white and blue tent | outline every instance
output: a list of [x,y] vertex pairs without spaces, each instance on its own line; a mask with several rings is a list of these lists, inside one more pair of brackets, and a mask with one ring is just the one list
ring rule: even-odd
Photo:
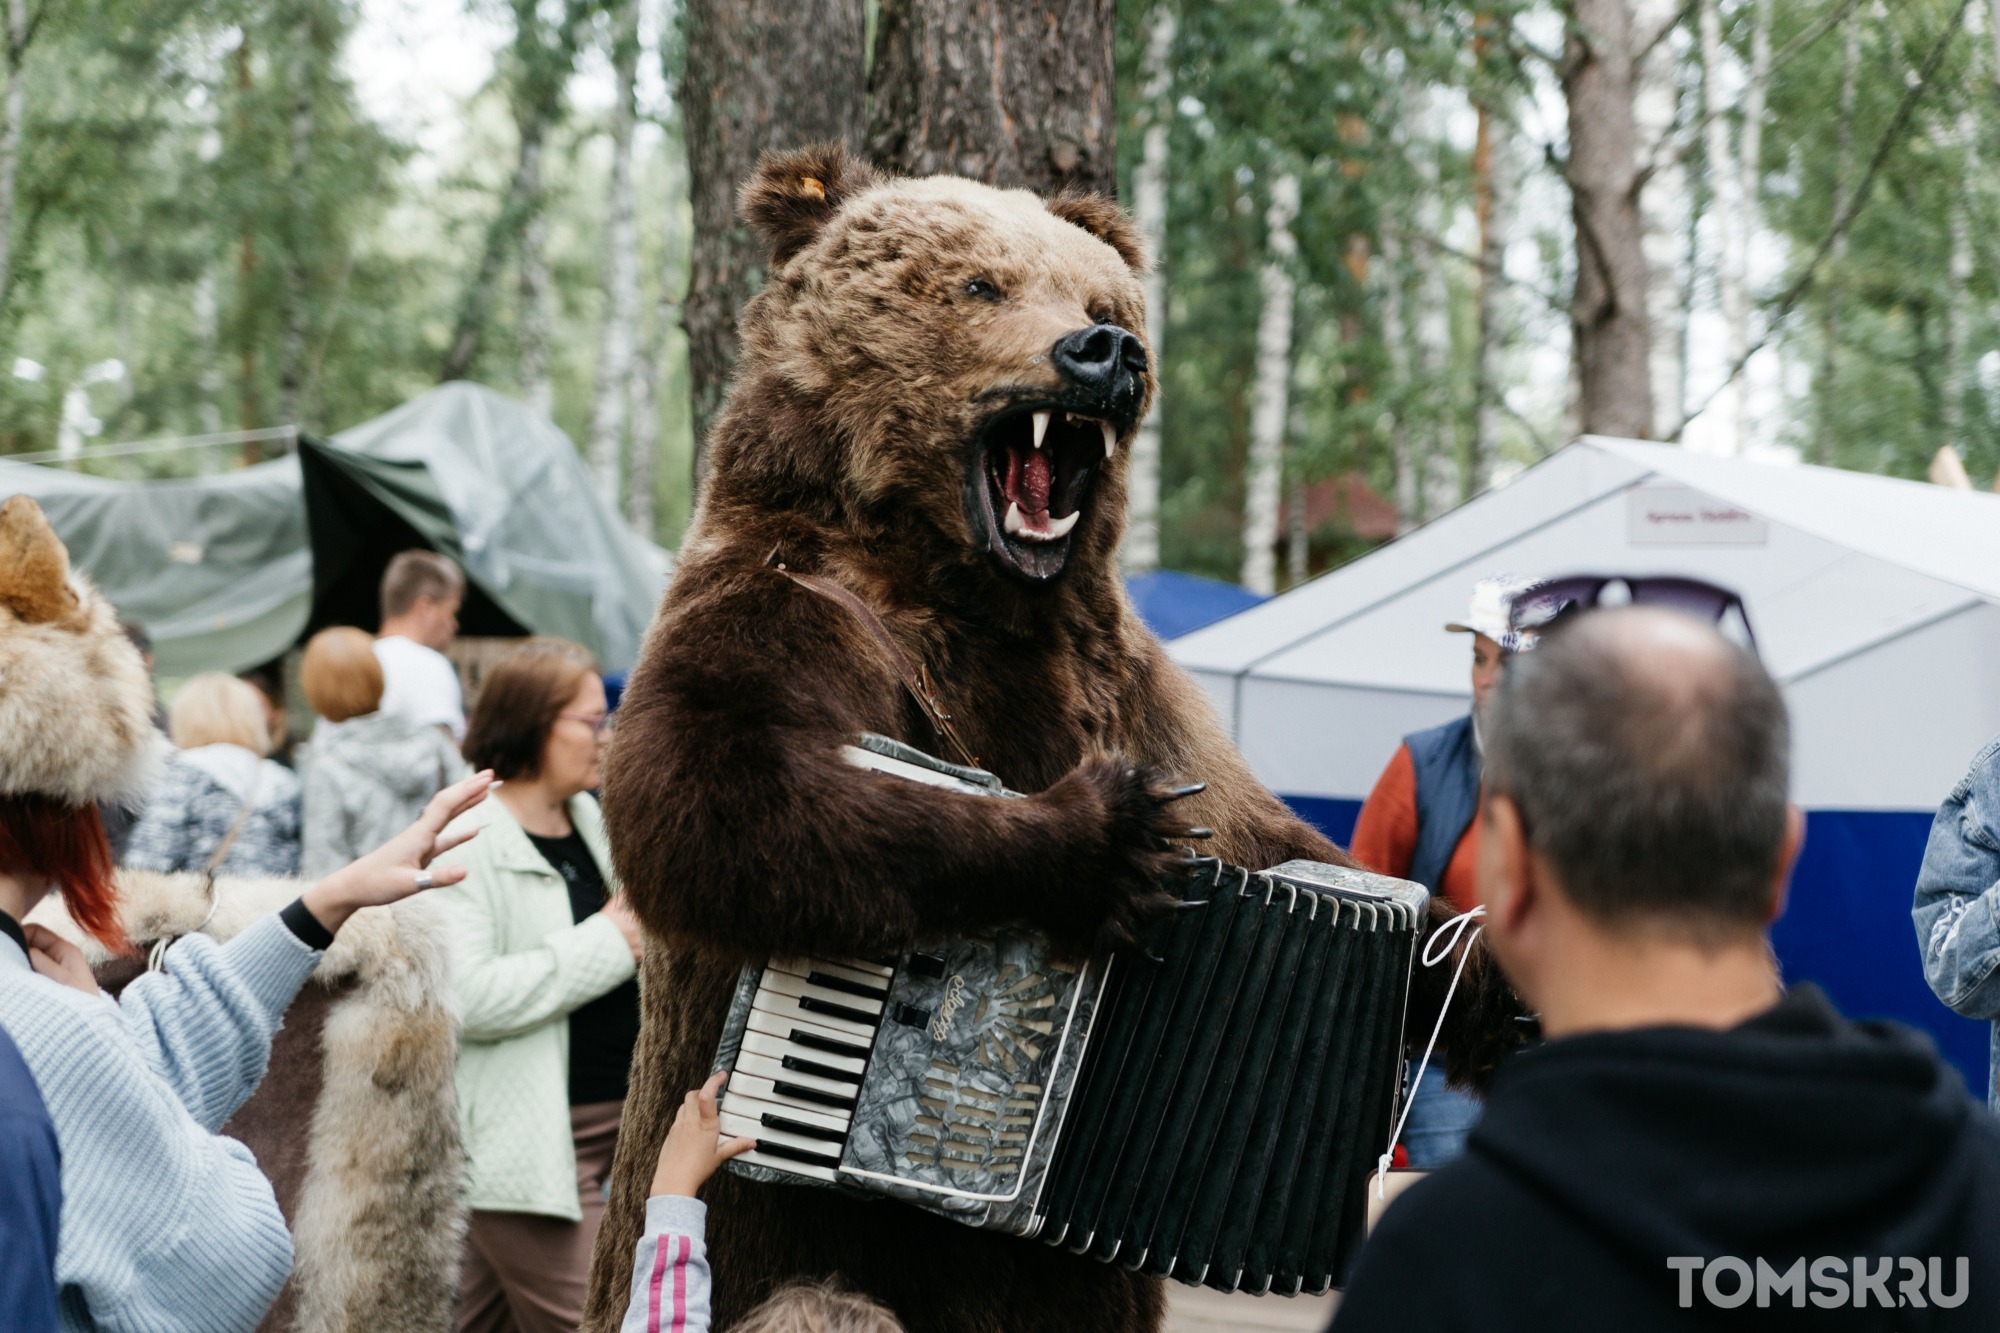
[[2000,497],[1842,471],[1703,456],[1672,447],[1587,436],[1491,492],[1340,569],[1171,643],[1168,651],[1206,687],[1260,778],[1344,845],[1365,796],[1404,734],[1462,715],[1469,702],[1467,641],[1441,629],[1464,612],[1471,583],[1486,574],[1681,574],[1707,579],[1741,594],[1764,661],[1783,687],[1793,718],[1793,798],[1808,811],[1808,839],[1773,939],[1789,979],[1816,981],[1851,1015],[1892,1017],[1928,1030],[1977,1090],[1986,1084],[1985,1027],[1949,1013],[1925,985],[1908,907],[1931,817],[1983,743],[2000,731]]

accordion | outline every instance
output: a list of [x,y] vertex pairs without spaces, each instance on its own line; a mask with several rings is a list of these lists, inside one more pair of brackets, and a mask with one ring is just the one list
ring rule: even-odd
[[[1154,929],[1147,956],[1062,960],[1035,932],[998,930],[890,959],[774,958],[741,976],[715,1065],[733,1071],[722,1098],[722,1133],[757,1139],[728,1169],[764,1181],[831,1187],[902,1200],[970,1225],[1010,1232],[1160,1277],[1227,1291],[1320,1293],[1337,1283],[1363,1236],[1366,1183],[1388,1135],[1401,1086],[1403,1014],[1426,890],[1412,883],[1302,860],[1257,873],[1203,858],[1168,886],[1193,906]],[[870,734],[846,752],[857,766],[954,789],[1010,797],[995,778]]]

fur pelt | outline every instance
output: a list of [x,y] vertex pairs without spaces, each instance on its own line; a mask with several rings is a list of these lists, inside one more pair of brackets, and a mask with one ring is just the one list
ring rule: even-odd
[[142,657],[118,626],[115,610],[84,576],[70,569],[67,552],[34,499],[18,494],[0,505],[0,795],[40,795],[74,806],[103,802],[132,803],[151,789],[165,746],[153,725],[154,694]]
[[[305,1140],[305,1171],[296,1198],[285,1200],[294,1236],[296,1259],[286,1302],[294,1310],[293,1333],[443,1333],[451,1327],[465,1223],[459,1188],[462,1164],[453,1079],[457,1024],[451,1008],[448,935],[441,906],[419,898],[354,914],[306,985],[331,997],[319,1038],[322,1064],[316,1099],[274,1119]],[[200,875],[120,874],[121,918],[130,937],[139,944],[196,930],[223,941],[296,898],[305,885],[291,880],[219,880],[214,918],[202,926],[208,908]],[[117,962],[70,921],[52,895],[33,916],[82,946],[96,966]],[[297,1145],[250,1144],[260,1154]],[[287,1027],[273,1045],[303,1038]],[[286,1095],[267,1082],[258,1097]]]
[[[1002,571],[968,508],[979,433],[996,411],[1069,391],[1049,363],[1056,339],[1100,323],[1143,331],[1142,249],[1128,219],[1106,200],[1044,200],[959,179],[884,180],[831,148],[769,157],[743,193],[743,212],[773,243],[772,276],[744,312],[736,383],[709,442],[711,473],[677,573],[624,698],[605,778],[605,809],[620,877],[648,931],[642,1031],[585,1328],[610,1333],[622,1310],[652,1162],[676,1105],[708,1073],[737,968],[774,952],[871,956],[1005,922],[1028,922],[1079,951],[1124,943],[1165,904],[1157,885],[1191,824],[1214,830],[1206,849],[1240,865],[1347,858],[1260,785],[1231,744],[1199,688],[1173,665],[1130,607],[1117,571],[1130,441],[1153,381],[1117,407],[1119,447],[1097,467],[1060,576],[1035,584]],[[708,1186],[716,1327],[726,1327],[783,1281],[832,1276],[890,1305],[915,1333],[1143,1332],[1162,1318],[1160,1283],[1031,1242],[970,1229],[908,1207],[720,1174]],[[850,768],[838,749],[864,729],[950,754],[857,621],[771,567],[774,558],[837,581],[876,609],[904,655],[926,665],[971,750],[1027,800],[947,794]],[[1205,780],[1204,793],[1169,802],[1171,782]]]

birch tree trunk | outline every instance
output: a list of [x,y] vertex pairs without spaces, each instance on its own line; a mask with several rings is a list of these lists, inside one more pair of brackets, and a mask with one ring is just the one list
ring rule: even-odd
[[736,192],[762,153],[836,139],[856,145],[864,111],[864,8],[862,0],[686,0],[682,18],[687,60],[680,101],[686,124],[693,224],[690,284],[683,313],[687,333],[697,488],[705,468],[705,436],[723,398],[735,357],[737,312],[762,281],[765,250],[735,215]]
[[[512,0],[516,29],[512,45],[516,74],[511,96],[518,140],[516,165],[501,205],[487,229],[479,262],[463,293],[439,379],[461,379],[470,373],[482,346],[502,271],[510,255],[519,258],[524,296],[528,288],[546,289],[546,273],[534,282],[541,263],[539,239],[533,244],[534,261],[527,258],[529,236],[546,230],[540,221],[542,164],[547,138],[562,117],[568,79],[574,67],[577,13],[572,0],[553,31],[546,29],[537,0]],[[545,315],[523,310],[524,326]]]
[[1286,172],[1275,179],[1267,215],[1266,259],[1261,272],[1262,305],[1258,325],[1249,455],[1246,464],[1241,584],[1252,591],[1272,595],[1276,590],[1276,545],[1279,534],[1284,438],[1288,404],[1294,295],[1292,267],[1297,247],[1291,229],[1300,205],[1297,177]]
[[[1731,313],[1729,342],[1731,367],[1742,365],[1751,345],[1751,302],[1749,296],[1749,256],[1758,225],[1762,175],[1761,156],[1771,50],[1771,0],[1750,0],[1752,13],[1751,58],[1744,98],[1737,167],[1739,175],[1735,193],[1738,221],[1735,230],[1735,306]],[[1752,405],[1748,369],[1739,372],[1734,387],[1736,406],[1736,451],[1740,453],[1753,437]]]
[[1654,399],[1654,436],[1665,439],[1679,424],[1685,409],[1685,309],[1682,299],[1689,267],[1687,244],[1689,215],[1688,174],[1675,132],[1681,110],[1679,55],[1670,36],[1685,7],[1677,0],[1634,0],[1635,79],[1634,116],[1648,176],[1639,196],[1649,277],[1648,302],[1652,333],[1650,376]]
[[1562,73],[1570,140],[1567,174],[1576,236],[1577,272],[1572,302],[1572,355],[1578,381],[1578,418],[1581,431],[1633,438],[1649,438],[1653,423],[1647,295],[1648,277],[1639,207],[1630,28],[1625,0],[1572,0],[1572,16]]
[[25,92],[24,61],[31,35],[26,0],[7,0],[6,47],[6,86],[4,99],[0,99],[0,314],[4,309],[13,287],[13,258],[12,239],[16,202],[18,170],[25,119]]
[[638,0],[622,0],[615,14],[613,61],[617,98],[611,117],[612,159],[606,211],[604,271],[605,313],[600,337],[587,458],[602,498],[615,509],[619,501],[621,455],[633,369],[639,296],[637,244],[633,210],[633,150],[637,67],[639,59]]
[[649,333],[633,358],[631,384],[631,445],[627,460],[625,499],[625,514],[632,527],[647,540],[658,540],[658,522],[656,495],[661,416],[660,403],[660,380],[665,371],[666,353],[672,331],[680,321],[680,306],[662,290]]
[[1069,187],[1116,195],[1115,6],[1108,0],[882,0],[869,90],[868,157],[893,171],[915,175],[947,173],[1050,195]]
[[1154,399],[1136,434],[1128,477],[1127,528],[1122,555],[1123,567],[1130,573],[1156,568],[1160,558],[1159,527],[1164,379],[1160,374],[1166,316],[1165,272],[1167,208],[1167,167],[1173,106],[1172,53],[1178,20],[1168,0],[1155,0],[1150,16],[1142,89],[1146,120],[1140,160],[1134,174],[1134,215],[1154,262],[1143,280],[1146,306],[1146,337],[1154,362],[1157,383]]
[[[631,398],[632,423],[626,482],[626,515],[634,528],[649,539],[657,541],[659,529],[658,500],[659,456],[662,431],[662,381],[668,367],[675,331],[683,326],[681,298],[686,275],[680,267],[687,240],[681,229],[682,215],[678,206],[663,210],[659,222],[660,264],[653,318],[633,363]],[[669,134],[665,147],[666,198],[679,199],[687,190],[686,163],[677,149],[681,136]]]

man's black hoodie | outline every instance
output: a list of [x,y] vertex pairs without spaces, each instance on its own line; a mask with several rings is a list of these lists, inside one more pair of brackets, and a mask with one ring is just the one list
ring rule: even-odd
[[[1800,986],[1772,1009],[1731,1030],[1660,1028],[1572,1036],[1520,1054],[1500,1071],[1465,1157],[1412,1187],[1387,1213],[1362,1253],[1334,1323],[1336,1332],[1443,1330],[1642,1333],[1707,1328],[2000,1331],[2000,1127],[1921,1036],[1890,1024],[1847,1022],[1814,987]],[[1736,1303],[1747,1272],[1749,1296]]]

